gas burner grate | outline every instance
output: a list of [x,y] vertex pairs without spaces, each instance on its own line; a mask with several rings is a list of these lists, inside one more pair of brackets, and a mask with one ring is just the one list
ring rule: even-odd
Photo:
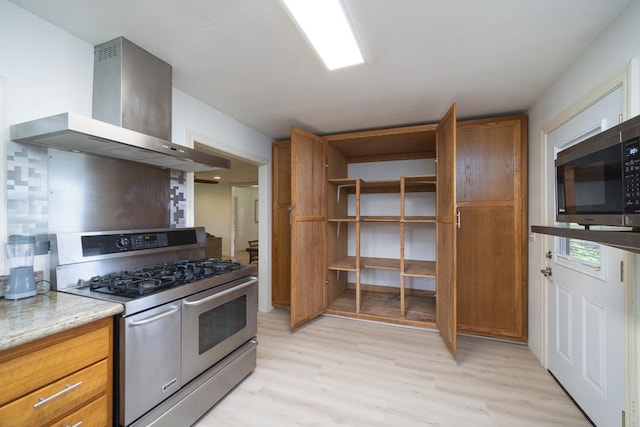
[[226,273],[243,267],[237,260],[222,260],[215,258],[195,260],[186,260],[139,268],[134,270],[95,276],[86,281],[80,280],[78,284],[82,286],[88,285],[92,291],[131,297],[141,296],[174,286],[190,283]]

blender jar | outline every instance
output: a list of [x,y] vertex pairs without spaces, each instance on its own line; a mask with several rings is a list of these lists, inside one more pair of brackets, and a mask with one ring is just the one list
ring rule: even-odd
[[8,259],[10,268],[9,278],[5,294],[5,299],[17,299],[36,295],[37,291],[34,275],[33,266],[35,247],[35,236],[29,236],[13,235],[8,238],[6,246]]

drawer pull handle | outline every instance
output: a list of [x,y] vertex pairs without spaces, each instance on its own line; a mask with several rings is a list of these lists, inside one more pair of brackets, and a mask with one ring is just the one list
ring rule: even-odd
[[32,406],[36,408],[62,395],[78,387],[82,384],[82,381],[80,381],[75,384],[71,385],[66,385],[64,389],[46,398],[42,397],[40,397],[38,402]]
[[84,422],[80,421],[78,422],[72,426],[71,426],[68,424],[64,427],[80,427],[83,423]]

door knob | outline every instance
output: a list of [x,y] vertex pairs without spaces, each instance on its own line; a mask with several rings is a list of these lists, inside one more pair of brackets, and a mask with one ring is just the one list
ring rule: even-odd
[[547,267],[539,271],[546,277],[548,277],[552,276],[552,269],[549,267]]

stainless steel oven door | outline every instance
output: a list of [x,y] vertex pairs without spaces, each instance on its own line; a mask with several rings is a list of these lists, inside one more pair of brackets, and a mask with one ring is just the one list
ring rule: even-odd
[[251,276],[242,279],[236,280],[215,288],[192,295],[182,300],[182,379],[185,384],[199,374],[212,366],[240,346],[255,336],[257,332],[257,278]]
[[181,337],[181,305],[179,300],[127,317],[120,318],[120,334],[119,421],[121,425],[128,425],[169,396],[181,388]]

